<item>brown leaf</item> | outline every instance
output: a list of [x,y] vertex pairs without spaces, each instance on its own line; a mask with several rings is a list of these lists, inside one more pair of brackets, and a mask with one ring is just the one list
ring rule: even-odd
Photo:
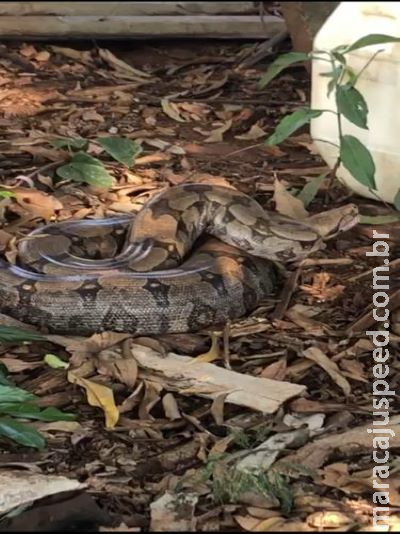
[[165,415],[169,420],[177,420],[181,419],[181,414],[176,400],[173,394],[172,393],[168,393],[163,397],[162,402],[163,406]]
[[307,219],[308,213],[304,207],[302,201],[296,198],[289,193],[278,179],[275,179],[274,184],[274,199],[276,206],[276,211],[282,214],[297,220]]
[[39,367],[43,367],[43,363],[36,361],[24,361],[18,358],[4,357],[0,357],[0,363],[2,363],[6,366],[9,373],[17,373],[22,372],[28,369],[34,369]]
[[302,351],[305,357],[317,363],[321,368],[325,370],[332,379],[343,391],[346,396],[350,395],[351,391],[351,387],[349,383],[346,378],[342,374],[338,366],[329,358],[317,347],[310,347]]
[[341,529],[346,526],[348,526],[355,523],[355,517],[353,517],[349,514],[345,514],[342,512],[335,510],[328,510],[324,511],[320,511],[310,514],[307,518],[307,523],[311,526],[319,530],[332,529]]
[[48,51],[44,50],[42,50],[34,55],[33,59],[39,62],[47,62],[50,58],[50,54]]
[[369,381],[366,375],[363,364],[360,361],[352,359],[352,360],[342,358],[340,361],[339,365],[344,375],[348,377],[361,382],[368,383]]
[[[105,375],[115,379],[132,389],[134,388],[137,380],[138,372],[138,366],[136,361],[133,357],[129,358],[124,358],[118,357],[109,361],[102,360],[100,364],[97,367],[99,374]],[[107,350],[102,352],[107,353]]]
[[223,425],[224,423],[224,409],[226,397],[227,397],[229,393],[228,392],[224,392],[216,397],[213,401],[210,411],[213,417],[216,424],[219,425]]
[[48,336],[48,339],[64,346],[68,352],[72,354],[71,362],[75,365],[79,364],[85,359],[113,346],[130,337],[130,334],[126,334],[111,332],[104,332],[99,334],[95,334],[88,338],[72,338],[61,336]]
[[51,220],[59,210],[63,209],[63,206],[59,200],[54,197],[35,189],[17,187],[12,189],[16,201],[24,210],[26,212],[33,217],[39,217],[44,219],[47,221]]
[[236,135],[235,138],[241,140],[256,140],[260,138],[265,137],[267,136],[266,132],[256,123],[251,126],[251,127],[247,132],[241,135]]
[[319,302],[331,301],[335,299],[343,293],[345,286],[340,284],[333,285],[329,285],[331,278],[330,274],[326,272],[320,272],[313,275],[313,280],[312,285],[308,285],[304,284],[299,286],[300,289],[314,298]]
[[230,119],[222,124],[221,126],[208,133],[212,134],[203,141],[206,143],[218,143],[223,141],[223,134],[231,128],[232,124],[232,120]]
[[141,401],[139,408],[139,418],[143,420],[155,419],[150,415],[150,413],[153,407],[159,402],[160,398],[160,394],[163,389],[163,386],[154,382],[145,381],[145,392],[144,396]]
[[176,103],[171,102],[167,99],[162,99],[161,102],[161,106],[164,113],[169,117],[176,121],[182,123],[187,121],[180,115],[179,107],[175,104]]
[[84,111],[82,114],[82,119],[85,121],[94,121],[100,123],[104,123],[105,121],[104,117],[98,113],[95,109],[91,109]]
[[261,377],[266,378],[278,380],[284,380],[286,375],[287,363],[286,358],[282,358],[277,361],[271,364],[264,368],[260,374]]

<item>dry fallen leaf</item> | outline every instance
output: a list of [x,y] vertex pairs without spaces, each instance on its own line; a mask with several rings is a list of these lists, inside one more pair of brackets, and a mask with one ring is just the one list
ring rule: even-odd
[[286,375],[287,363],[286,358],[282,358],[269,365],[262,370],[260,374],[261,377],[266,378],[278,380],[284,380]]
[[211,333],[211,345],[210,349],[206,352],[197,356],[191,360],[191,363],[206,362],[210,363],[216,360],[220,359],[221,355],[218,341],[219,337],[213,333]]
[[181,416],[177,401],[172,393],[167,393],[162,399],[162,404],[164,409],[165,417],[172,421],[181,419]]
[[219,425],[223,425],[224,423],[224,411],[225,401],[228,394],[228,393],[225,392],[217,396],[214,400],[211,407],[210,412],[213,417],[216,424]]
[[298,220],[306,219],[309,215],[303,204],[301,200],[298,199],[293,196],[287,191],[282,183],[277,179],[275,179],[274,184],[274,194],[273,199],[276,205],[276,211],[282,214],[292,218]]
[[248,132],[245,133],[241,135],[236,135],[235,138],[241,140],[256,140],[262,137],[266,137],[267,135],[265,131],[256,123],[251,126],[251,127]]
[[343,391],[346,396],[350,395],[351,391],[351,387],[348,381],[342,374],[339,368],[336,363],[329,358],[317,347],[310,347],[302,351],[303,355],[307,358],[317,363],[321,368],[325,370],[332,379]]
[[345,286],[340,284],[333,285],[329,285],[331,278],[330,274],[326,272],[321,272],[313,274],[313,280],[312,285],[308,285],[304,284],[299,286],[301,290],[305,292],[314,298],[319,302],[324,302],[333,300],[343,293]]
[[232,120],[230,119],[222,124],[221,126],[211,131],[209,137],[208,137],[203,141],[206,143],[218,143],[223,141],[223,134],[231,128],[232,124]]
[[171,118],[176,121],[182,123],[187,121],[180,115],[179,108],[175,103],[171,102],[167,99],[162,99],[161,102],[161,106],[164,113]]
[[355,518],[336,510],[328,510],[326,511],[320,511],[310,514],[307,518],[307,523],[311,526],[317,528],[318,530],[333,529],[338,529],[347,526],[351,524],[356,524]]
[[87,396],[88,403],[92,406],[99,407],[104,411],[106,428],[114,428],[119,419],[119,412],[115,404],[113,392],[111,388],[84,378],[77,376],[73,371],[69,371],[67,374],[68,381],[73,384],[77,384],[85,389]]
[[54,217],[57,211],[63,209],[63,205],[59,200],[52,196],[35,189],[17,187],[12,189],[12,191],[15,196],[13,197],[16,201],[24,210],[27,213],[33,217],[40,217],[47,221]]

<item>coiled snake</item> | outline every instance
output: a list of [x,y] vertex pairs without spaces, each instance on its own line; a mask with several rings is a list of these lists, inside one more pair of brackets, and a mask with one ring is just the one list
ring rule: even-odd
[[[232,188],[202,184],[183,184],[163,191],[151,199],[134,217],[52,224],[31,233],[28,239],[21,240],[19,248],[19,265],[12,265],[1,259],[0,272],[0,311],[22,321],[47,329],[51,333],[87,335],[106,330],[132,333],[137,335],[190,332],[242,316],[256,307],[262,299],[276,290],[278,279],[274,262],[284,263],[298,260],[319,249],[324,238],[353,227],[358,221],[358,209],[351,204],[308,218],[306,223],[293,220],[265,211],[255,200]],[[122,248],[114,250],[114,259],[79,258],[76,253],[85,237],[88,243],[116,243],[113,235],[124,230],[126,235]],[[196,249],[189,255],[194,244]]]

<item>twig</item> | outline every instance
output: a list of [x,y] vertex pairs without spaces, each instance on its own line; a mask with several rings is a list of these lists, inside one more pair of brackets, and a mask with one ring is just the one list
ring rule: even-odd
[[285,41],[289,34],[286,30],[285,30],[275,35],[260,45],[255,53],[250,55],[249,57],[245,59],[239,64],[239,68],[244,67],[250,67],[272,54],[272,49],[279,44],[284,41]]
[[[359,274],[346,279],[346,282],[353,282],[367,277],[374,272],[374,268],[372,268]],[[397,258],[386,265],[389,269],[389,271],[392,266],[392,270],[398,266],[400,266],[400,258]]]
[[274,320],[281,320],[285,314],[299,278],[302,269],[300,265],[296,270],[290,274],[286,281],[282,291],[279,297],[279,302],[272,314],[271,319]]

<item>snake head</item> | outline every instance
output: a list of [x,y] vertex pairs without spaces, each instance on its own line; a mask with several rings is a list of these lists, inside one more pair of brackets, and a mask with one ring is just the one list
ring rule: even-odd
[[312,216],[307,219],[307,223],[324,239],[329,239],[338,235],[338,234],[349,230],[358,224],[360,219],[358,207],[352,203],[321,213]]

